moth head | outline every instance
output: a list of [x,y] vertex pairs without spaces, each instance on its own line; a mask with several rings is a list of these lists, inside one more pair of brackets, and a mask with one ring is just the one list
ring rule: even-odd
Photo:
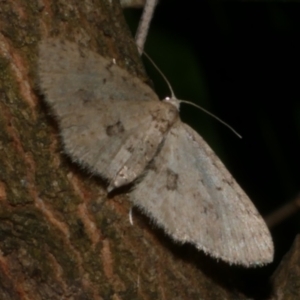
[[161,101],[169,103],[176,107],[176,108],[179,112],[180,105],[180,101],[175,97],[167,97]]

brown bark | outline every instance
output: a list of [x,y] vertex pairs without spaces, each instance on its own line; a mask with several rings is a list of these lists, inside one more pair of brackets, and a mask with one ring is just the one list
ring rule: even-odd
[[9,2],[0,1],[0,220],[0,299],[244,299],[227,283],[233,280],[236,268],[217,262],[190,246],[175,245],[161,230],[154,228],[149,220],[137,211],[133,211],[134,226],[130,225],[128,217],[130,206],[126,193],[119,193],[109,198],[100,179],[91,176],[70,161],[63,153],[56,124],[43,102],[36,81],[37,44],[41,38],[47,36],[57,36],[84,44],[105,56],[116,58],[118,63],[135,76],[145,77],[133,40],[124,21],[121,9],[117,1],[62,0],[58,1],[35,0],[18,0]]

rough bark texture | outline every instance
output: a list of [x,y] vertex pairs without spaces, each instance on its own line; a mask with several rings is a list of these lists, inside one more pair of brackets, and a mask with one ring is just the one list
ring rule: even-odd
[[58,1],[42,0],[17,0],[8,2],[0,0],[0,204],[0,299],[215,299],[245,299],[232,285],[235,268],[216,262],[190,246],[176,245],[160,230],[153,227],[148,218],[133,209],[134,226],[130,225],[128,217],[130,206],[126,193],[119,193],[109,198],[100,179],[91,176],[76,166],[63,154],[56,124],[43,102],[37,85],[36,68],[38,42],[44,36],[58,36],[82,43],[105,56],[115,58],[117,62],[135,76],[145,77],[134,43],[124,21],[118,1],[62,0]]

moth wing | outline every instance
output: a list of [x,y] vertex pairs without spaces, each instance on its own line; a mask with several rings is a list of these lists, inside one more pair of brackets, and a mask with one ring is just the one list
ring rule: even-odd
[[51,107],[59,122],[64,148],[71,158],[94,173],[101,175],[111,181],[110,189],[129,183],[139,175],[154,155],[163,137],[162,132],[157,129],[151,110],[163,111],[162,104],[158,99],[155,93],[145,84],[105,58],[87,49],[81,49],[77,44],[65,41],[54,39],[45,39],[40,45],[38,67],[40,86],[45,95],[46,101]]
[[179,121],[170,131],[167,136],[162,148],[142,180],[131,193],[131,200],[143,210],[176,241],[194,243],[196,247],[213,256],[233,264],[238,264],[246,266],[264,264],[273,261],[273,243],[268,229],[264,221],[248,197],[232,177],[223,164],[207,144],[193,129]]
[[81,47],[76,43],[61,40],[57,38],[49,38],[42,41],[39,45],[39,52],[38,69],[40,85],[42,89],[47,95],[47,102],[53,106],[66,105],[73,103],[85,101],[110,101],[111,99],[123,101],[125,100],[148,101],[158,100],[157,96],[150,87],[137,78],[131,75],[125,70],[121,68],[110,60],[86,48]]

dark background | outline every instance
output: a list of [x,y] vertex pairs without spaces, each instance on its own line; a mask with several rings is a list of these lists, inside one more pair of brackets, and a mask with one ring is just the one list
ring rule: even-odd
[[[182,104],[181,109],[181,118],[199,132],[221,159],[249,196],[264,217],[285,204],[296,199],[299,193],[300,179],[300,101],[299,68],[300,10],[297,4],[246,2],[237,2],[161,0],[157,7],[150,29],[145,49],[169,80],[177,97],[197,103],[234,127],[244,138],[240,139],[220,123],[193,107]],[[267,267],[241,271],[249,283],[250,294],[253,286],[264,284],[276,268],[284,255],[289,250],[300,227],[300,214],[297,212],[271,229],[275,245],[275,262]],[[161,77],[149,63],[145,62],[149,76],[153,81],[156,91],[161,98],[170,95],[166,85]],[[134,35],[142,10],[128,9],[124,13]]]

